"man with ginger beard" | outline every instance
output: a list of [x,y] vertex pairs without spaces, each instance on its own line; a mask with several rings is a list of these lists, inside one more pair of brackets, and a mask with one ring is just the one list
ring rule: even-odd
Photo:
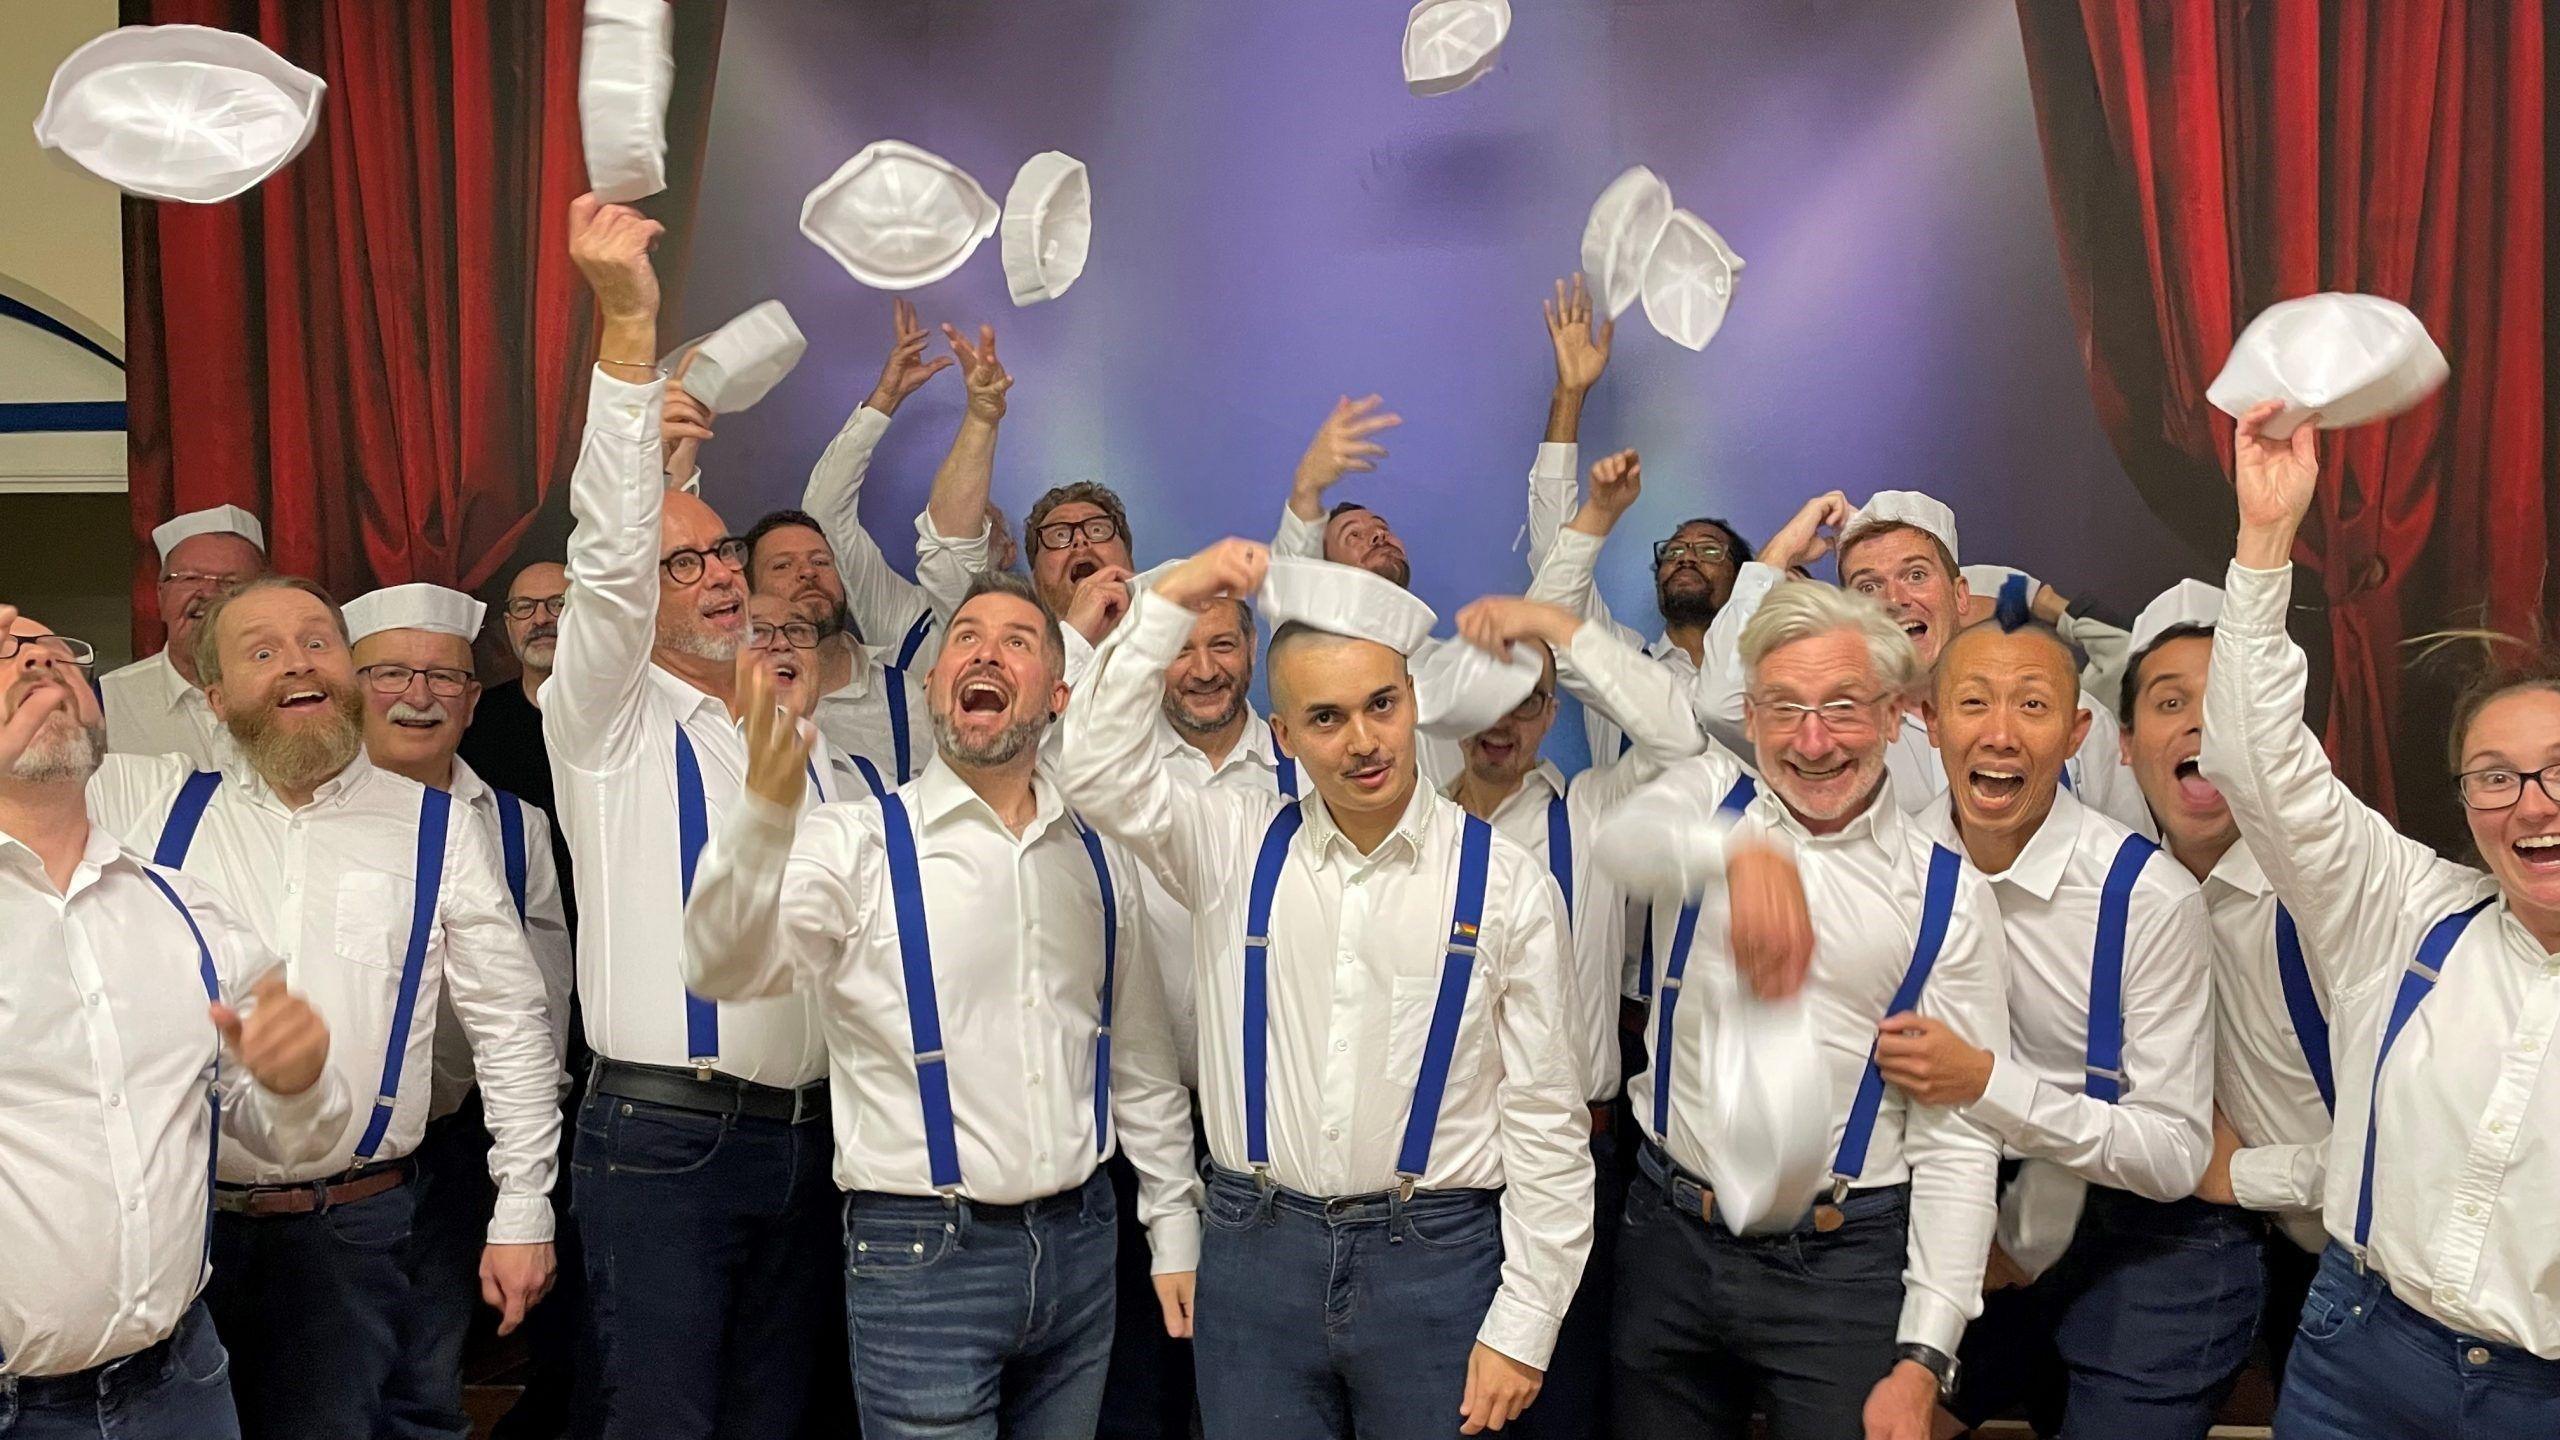
[[700,497],[665,489],[664,449],[708,437],[700,406],[675,400],[654,362],[660,292],[648,255],[662,228],[632,209],[581,196],[570,206],[570,251],[602,311],[601,341],[570,503],[576,523],[566,554],[573,599],[561,616],[554,672],[541,691],[543,722],[581,898],[577,967],[583,1024],[595,1057],[576,1126],[576,1196],[593,1305],[605,1436],[673,1440],[797,1431],[821,1366],[841,1369],[842,1300],[829,1280],[841,1248],[829,1164],[826,1053],[799,994],[719,1002],[689,992],[682,911],[703,845],[740,796],[748,758],[735,711],[739,650],[747,632],[746,547]]
[[840,757],[849,757],[874,795],[907,782],[923,762],[917,742],[931,723],[921,685],[855,634],[834,547],[811,515],[784,509],[764,516],[746,534],[748,580],[757,602],[772,601],[771,612],[759,605],[752,613],[760,628],[791,624],[791,635],[813,641],[811,648],[793,647],[797,658],[789,668],[806,671],[805,688],[815,702],[814,721]]
[[222,594],[266,571],[265,534],[257,518],[237,506],[223,505],[178,516],[155,528],[151,536],[161,560],[156,607],[168,630],[163,650],[98,677],[111,752],[139,754],[182,753],[201,769],[217,769],[238,759],[229,733],[205,697],[195,665],[195,633],[206,611]]
[[1960,632],[1942,649],[1929,700],[1929,731],[1947,770],[1949,794],[1921,823],[1992,882],[2009,951],[2007,1041],[1928,1020],[1888,1026],[1878,1051],[1885,1079],[1923,1102],[1958,1106],[2023,1164],[2002,1194],[1993,1293],[1965,1341],[1963,1384],[1948,1408],[1976,1425],[2022,1404],[2041,1433],[2168,1440],[2203,1436],[2246,1359],[2264,1292],[2257,1232],[2247,1215],[2196,1196],[2212,1153],[2212,963],[2204,905],[2196,883],[2141,836],[2083,804],[2060,783],[2065,762],[2087,737],[2075,655],[2054,631],[2030,620],[2011,629],[1994,620]]
[[470,1042],[494,1144],[487,1163],[499,1193],[479,1265],[480,1290],[510,1331],[549,1288],[554,1262],[550,1191],[557,1167],[559,1047],[544,1018],[545,991],[510,898],[497,847],[479,826],[453,814],[451,795],[369,762],[362,753],[364,703],[340,612],[311,581],[268,575],[226,594],[206,615],[198,637],[197,671],[239,745],[243,762],[227,772],[192,772],[180,756],[111,756],[88,787],[93,816],[161,864],[210,881],[237,901],[336,1035],[330,1062],[352,1093],[377,1097],[356,1110],[326,1157],[297,1165],[226,1154],[219,1169],[209,1305],[227,1346],[246,1435],[374,1434],[410,1296],[402,1255],[413,1228],[417,1150],[430,1106],[437,1017],[447,991]]

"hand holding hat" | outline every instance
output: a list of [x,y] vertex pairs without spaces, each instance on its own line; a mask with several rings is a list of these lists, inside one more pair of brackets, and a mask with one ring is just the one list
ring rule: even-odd
[[2280,439],[2269,434],[2266,427],[2283,412],[2284,402],[2270,398],[2241,416],[2234,441],[2235,487],[2241,524],[2236,557],[2241,564],[2252,569],[2279,569],[2289,562],[2291,541],[2317,495],[2319,467],[2315,426],[2299,426]]
[[[660,306],[660,289],[649,254],[665,231],[662,224],[625,205],[605,203],[592,193],[579,195],[570,204],[569,241],[572,258],[596,296],[608,326],[634,327],[643,322],[653,326]],[[609,357],[615,363],[650,364],[645,358]]]
[[1260,590],[1272,564],[1267,545],[1231,537],[1215,543],[1171,568],[1153,583],[1154,592],[1169,602],[1197,611],[1220,597],[1248,598]]

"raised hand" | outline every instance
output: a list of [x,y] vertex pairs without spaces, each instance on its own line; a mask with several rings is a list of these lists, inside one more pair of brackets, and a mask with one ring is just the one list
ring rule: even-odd
[[1014,382],[997,355],[995,332],[991,326],[980,325],[977,344],[971,345],[954,326],[947,323],[941,327],[946,340],[961,366],[967,393],[968,416],[990,424],[1001,421],[1007,410],[1007,394]]
[[1134,578],[1134,571],[1118,565],[1104,565],[1076,585],[1061,621],[1081,634],[1090,643],[1098,645],[1127,610],[1133,599],[1128,583]]
[[684,388],[683,379],[698,354],[698,348],[684,353],[677,361],[665,392],[661,416],[662,465],[668,489],[680,488],[689,482],[698,470],[698,452],[701,444],[714,436],[711,427],[715,412]]
[[[581,194],[570,203],[569,241],[572,258],[594,293],[607,324],[645,320],[654,324],[661,303],[658,283],[649,256],[665,227],[628,206],[602,203],[592,194]],[[647,355],[608,355],[608,360],[643,361]]]
[[1614,332],[1614,320],[1603,320],[1594,328],[1593,308],[1581,273],[1572,276],[1570,290],[1564,280],[1556,280],[1554,298],[1540,302],[1555,355],[1558,390],[1586,393],[1606,370]]
[[1509,660],[1513,644],[1529,640],[1543,641],[1552,650],[1560,650],[1571,642],[1581,623],[1580,618],[1556,606],[1519,597],[1486,596],[1460,609],[1455,622],[1461,639],[1502,659]]
[[1813,948],[1813,934],[1800,874],[1792,856],[1758,843],[1737,843],[1727,852],[1726,871],[1732,952],[1742,979],[1763,1000],[1781,1000],[1797,994],[1806,979]]
[[751,647],[741,645],[737,659],[736,686],[749,757],[746,785],[753,794],[795,813],[801,801],[809,757],[816,743],[815,726],[788,711],[778,700],[772,678]]
[[261,1088],[280,1096],[297,1095],[310,1088],[322,1075],[329,1049],[329,1032],[318,1012],[287,988],[282,969],[270,969],[251,989],[251,1005],[243,1011],[217,1001],[208,1008],[225,1049]]
[[2270,399],[2250,408],[2239,420],[2234,440],[2235,486],[2241,525],[2239,560],[2248,568],[2273,569],[2288,563],[2292,538],[2310,509],[2317,492],[2318,471],[2317,436],[2312,421],[2306,420],[2281,441],[2264,436],[2263,427],[2283,409],[2283,401]]
[[1840,532],[1855,512],[1842,492],[1835,490],[1813,498],[1761,548],[1760,562],[1782,571],[1810,566],[1835,548]]
[[883,365],[880,378],[866,405],[884,415],[894,415],[901,402],[935,375],[954,364],[954,356],[940,356],[927,360],[923,352],[931,335],[921,323],[913,304],[903,297],[893,300],[893,345]]
[[1299,461],[1293,481],[1293,505],[1300,501],[1320,509],[1321,496],[1347,474],[1371,472],[1388,451],[1369,437],[1402,423],[1399,415],[1382,412],[1381,396],[1372,394],[1357,400],[1344,397],[1338,400]]
[[1607,456],[1595,463],[1590,474],[1588,504],[1614,521],[1628,510],[1640,496],[1642,488],[1641,463],[1637,452],[1630,449]]
[[1219,597],[1248,597],[1259,589],[1270,564],[1270,551],[1264,544],[1231,537],[1212,544],[1170,571],[1153,587],[1164,600],[1197,611]]

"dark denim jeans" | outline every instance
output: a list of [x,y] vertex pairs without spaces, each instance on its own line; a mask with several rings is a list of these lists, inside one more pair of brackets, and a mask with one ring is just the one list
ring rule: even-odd
[[2351,1254],[2332,1243],[2306,1299],[2274,1425],[2275,1440],[2503,1440],[2560,1435],[2560,1362],[2454,1331],[2397,1300],[2380,1274],[2357,1273]]
[[571,1180],[595,1330],[604,1434],[614,1440],[768,1440],[799,1434],[813,1376],[843,1344],[836,1278],[837,1231],[831,1131],[824,1113],[801,1124],[699,1113],[592,1093],[580,1105]]
[[2120,1190],[2091,1186],[2070,1247],[2033,1285],[1993,1293],[1962,1343],[1962,1385],[1952,1410],[1972,1425],[2021,1407],[2041,1435],[2069,1434],[2075,1440],[2202,1440],[2249,1357],[2263,1302],[2265,1278],[2261,1218],[2192,1198],[2160,1204]]
[[1617,1104],[1600,1107],[1590,1144],[1595,1170],[1595,1231],[1582,1278],[1566,1315],[1536,1402],[1503,1432],[1530,1440],[1597,1440],[1610,1435],[1614,1386],[1611,1372],[1610,1339],[1615,1297],[1618,1238],[1627,1190],[1627,1168],[1622,1162],[1619,1140],[1628,1133],[1615,1125]]
[[476,1094],[460,1111],[429,1124],[414,1158],[419,1170],[417,1208],[405,1260],[411,1301],[399,1320],[399,1354],[385,1400],[385,1434],[398,1440],[466,1440],[473,1432],[463,1405],[461,1370],[465,1345],[481,1301],[479,1270],[496,1191],[486,1168],[490,1142]]
[[845,1199],[845,1300],[854,1383],[862,1433],[871,1440],[1090,1440],[1096,1430],[1114,1335],[1115,1199],[1107,1176],[1098,1169],[1080,1188],[1019,1207],[974,1208],[928,1197],[855,1193]]
[[1125,1154],[1116,1150],[1104,1167],[1113,1188],[1119,1232],[1116,1266],[1116,1318],[1109,1370],[1096,1440],[1190,1440],[1196,1408],[1196,1391],[1191,1341],[1167,1335],[1152,1278],[1152,1254],[1138,1210],[1136,1173]]
[[1868,1393],[1893,1366],[1908,1234],[1905,1187],[1877,1188],[1848,1196],[1840,1229],[1820,1234],[1808,1219],[1790,1231],[1744,1238],[1702,1218],[1699,1183],[1670,1170],[1660,1151],[1647,1146],[1627,1197],[1617,1256],[1617,1304],[1613,1342],[1616,1434],[1634,1440],[1673,1436],[1731,1440],[1750,1435],[1754,1408],[1764,1413],[1771,1440],[1829,1440],[1863,1433],[1861,1416]]
[[75,1376],[22,1379],[0,1378],[0,1435],[12,1440],[237,1440],[240,1435],[229,1378],[228,1359],[206,1308],[200,1301],[183,1316],[168,1349],[111,1363]]
[[1250,1176],[1212,1168],[1208,1178],[1203,1250],[1195,1313],[1201,1408],[1208,1440],[1417,1440],[1454,1434],[1475,1336],[1499,1286],[1503,1255],[1498,1191],[1423,1192],[1400,1204],[1385,1194],[1329,1200],[1280,1189],[1262,1191]]
[[250,1440],[303,1440],[317,1436],[370,1436],[379,1422],[385,1390],[397,1357],[397,1323],[410,1295],[404,1262],[417,1197],[414,1183],[311,1214],[255,1217],[224,1213],[213,1217],[212,1277],[204,1295],[231,1362],[231,1380],[243,1435]]

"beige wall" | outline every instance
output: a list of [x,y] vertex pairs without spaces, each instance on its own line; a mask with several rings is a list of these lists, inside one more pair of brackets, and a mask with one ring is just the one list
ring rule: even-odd
[[115,189],[36,147],[31,129],[54,70],[73,49],[117,24],[116,0],[0,0],[0,120],[0,194],[9,198],[0,212],[0,276],[50,297],[81,322],[117,342],[107,347],[120,354],[124,327],[119,198]]

